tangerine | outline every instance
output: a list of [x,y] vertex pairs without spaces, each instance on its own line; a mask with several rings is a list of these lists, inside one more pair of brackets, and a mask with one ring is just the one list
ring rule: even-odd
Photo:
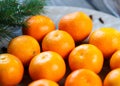
[[19,58],[22,62],[24,65],[24,66],[28,65],[31,59],[36,55],[40,53],[40,46],[36,39],[33,38],[33,37],[26,35],[20,35],[22,36],[18,36],[14,38],[10,41],[7,49],[8,53],[12,54]]
[[57,83],[51,80],[45,79],[42,79],[38,80],[32,82],[27,86],[59,86]]
[[7,53],[3,54],[0,54],[0,86],[11,86],[16,85],[20,83],[23,77],[24,69],[22,62],[15,56]]
[[98,75],[92,71],[87,69],[79,69],[74,71],[68,75],[65,82],[65,86],[102,86],[102,81]]
[[26,20],[25,25],[26,26],[22,28],[22,31],[24,35],[29,35],[33,37],[40,42],[47,33],[55,29],[55,25],[53,21],[51,21],[53,20],[48,17],[43,15],[35,15],[33,16],[32,16]]
[[120,78],[120,68],[116,68],[118,69],[115,69],[109,72],[106,76],[103,83],[103,86],[120,86],[120,80],[119,82]]
[[59,53],[63,58],[67,58],[68,55],[75,46],[75,43],[72,37],[71,36],[71,35],[64,31],[60,30],[56,30],[52,31],[45,36],[42,42],[42,50],[45,51],[53,51]]
[[94,45],[98,47],[102,52],[105,58],[110,58],[113,53],[117,50],[120,49],[120,44],[119,46],[120,42],[120,32],[113,28],[102,28],[98,29],[92,32],[89,38],[89,43]]
[[84,44],[80,45],[73,49],[69,55],[69,58],[68,59],[70,68],[72,71],[82,68],[86,68],[91,70],[95,72],[95,73],[99,73],[101,70],[102,69],[104,60],[102,52],[95,46],[90,44]]
[[76,12],[72,12],[74,13],[67,14],[61,18],[59,22],[58,27],[60,30],[63,30],[67,32],[72,36],[74,40],[78,42],[79,41],[81,41],[88,37],[91,31],[92,31],[92,27],[93,27],[92,21],[89,16],[85,13],[83,12],[78,12],[80,11]]
[[63,59],[58,53],[51,51],[45,51],[47,52],[43,52],[35,56],[31,61],[29,67],[29,73],[32,79],[35,80],[41,79],[45,78],[43,79],[48,79],[53,81],[57,81],[56,82],[60,80],[64,75],[66,71],[66,67],[65,63]]
[[112,56],[110,59],[110,68],[113,69],[120,68],[120,50],[117,50]]

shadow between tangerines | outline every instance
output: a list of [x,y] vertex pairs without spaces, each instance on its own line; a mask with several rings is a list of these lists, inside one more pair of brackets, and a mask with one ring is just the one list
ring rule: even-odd
[[108,59],[104,59],[104,62],[101,72],[98,74],[102,80],[103,81],[107,74],[111,71],[110,66],[110,62],[108,61],[110,61],[109,57]]

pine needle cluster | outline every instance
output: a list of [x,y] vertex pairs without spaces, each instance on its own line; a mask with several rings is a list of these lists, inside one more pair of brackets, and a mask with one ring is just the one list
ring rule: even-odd
[[45,0],[0,0],[0,37],[12,36],[13,33],[12,33],[14,29],[12,28],[20,27],[22,26],[26,17],[33,15],[39,14],[43,12],[43,8],[45,4]]

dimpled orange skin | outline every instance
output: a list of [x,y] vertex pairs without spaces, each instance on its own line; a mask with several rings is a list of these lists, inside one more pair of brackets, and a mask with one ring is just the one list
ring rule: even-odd
[[110,68],[113,69],[120,68],[120,50],[118,50],[114,53],[113,54],[110,59]]
[[63,78],[64,75],[66,71],[66,67],[65,63],[63,59],[58,53],[50,51],[45,51],[47,52],[43,52],[35,56],[31,61],[29,67],[29,73],[32,79],[35,80],[41,79],[45,78],[43,79],[48,79],[56,82]]
[[120,68],[117,68],[113,70],[108,73],[105,78],[103,82],[103,86],[120,86]]
[[40,42],[45,35],[49,32],[55,29],[55,24],[54,23],[49,17],[41,15],[34,15],[36,16],[31,16],[31,17],[27,19],[26,24],[27,26],[22,28],[22,31],[24,35],[29,35],[33,37]]
[[4,53],[6,54],[0,54],[0,86],[14,86],[20,83],[22,79],[24,71],[24,68],[21,61],[16,57],[10,54]]
[[89,43],[94,45],[98,47],[102,52],[104,56],[104,58],[110,58],[113,53],[117,50],[120,49],[120,32],[118,31],[114,28],[101,28],[99,29],[98,29],[92,32],[89,38]]
[[90,19],[88,15],[87,15],[83,12],[72,12],[74,13],[67,14],[61,18],[59,24],[58,23],[58,28],[61,30],[63,30],[67,32],[72,36],[74,40],[78,42],[79,41],[81,41],[88,37],[88,36],[92,30],[93,24],[92,25],[92,20]]
[[102,81],[98,75],[92,71],[87,69],[79,69],[74,71],[68,75],[65,82],[65,86],[102,86]]
[[75,46],[75,43],[72,37],[71,36],[71,35],[64,31],[60,30],[56,30],[52,31],[45,36],[42,42],[42,50],[45,51],[53,51],[59,53],[64,59],[67,58],[68,55]]
[[40,53],[40,47],[38,42],[37,41],[37,40],[30,36],[26,35],[22,35],[17,37],[16,37],[11,40],[9,44],[7,49],[8,53],[12,54],[19,58],[22,62],[24,65],[24,66],[28,65],[31,59],[36,55]]
[[70,54],[68,59],[70,68],[72,71],[76,70],[80,68],[86,68],[91,70],[95,72],[95,73],[99,73],[101,70],[103,66],[104,59],[102,53],[96,46],[89,44],[83,44],[76,47],[76,48],[72,50]]
[[59,86],[57,83],[51,80],[43,79],[39,79],[41,80],[37,80],[32,82],[27,86]]

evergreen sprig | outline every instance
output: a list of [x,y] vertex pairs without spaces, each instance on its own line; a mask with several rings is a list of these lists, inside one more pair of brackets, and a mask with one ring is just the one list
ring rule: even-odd
[[13,34],[11,34],[13,30],[11,29],[17,27],[21,27],[23,24],[26,17],[33,15],[39,14],[43,12],[43,8],[45,4],[45,0],[0,0],[0,36],[5,37],[3,36],[7,35],[11,36]]

